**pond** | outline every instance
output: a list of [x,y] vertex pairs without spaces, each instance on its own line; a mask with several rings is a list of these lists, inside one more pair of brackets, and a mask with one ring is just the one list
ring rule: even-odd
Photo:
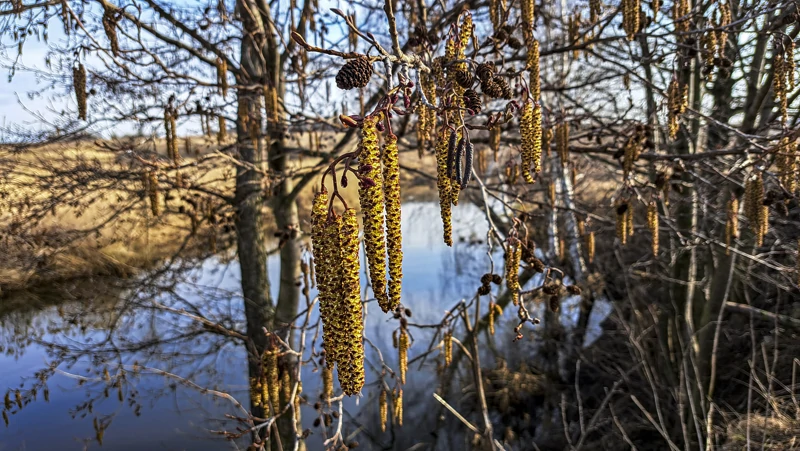
[[[230,337],[213,333],[182,313],[196,314],[235,330],[244,330],[244,317],[236,261],[216,256],[195,266],[178,265],[171,271],[160,270],[140,276],[136,283],[98,279],[75,282],[74,288],[22,300],[23,308],[0,308],[0,395],[9,393],[4,410],[8,419],[7,427],[0,425],[0,451],[52,449],[72,450],[93,449],[129,450],[154,449],[187,449],[200,450],[243,447],[247,437],[231,443],[216,432],[236,430],[236,416],[242,413],[230,399],[213,395],[210,389],[229,394],[245,406],[249,406],[247,357],[242,344]],[[411,310],[414,324],[435,325],[459,300],[471,298],[490,264],[485,243],[488,225],[478,206],[463,204],[453,210],[455,246],[451,249],[442,243],[438,203],[406,202],[403,207],[404,278],[402,303]],[[397,367],[397,350],[393,348],[392,334],[399,324],[370,302],[364,331],[372,344],[366,346],[367,383],[361,397],[347,398],[344,404],[345,434],[362,444],[361,449],[404,449],[414,443],[433,443],[448,434],[434,430],[444,414],[432,396],[438,385],[442,358],[437,350],[410,366],[404,390],[405,419],[403,435],[390,426],[384,434],[379,431],[377,397],[377,347],[390,367]],[[309,427],[308,449],[321,449],[324,432],[311,425],[319,413],[312,408],[321,390],[319,373],[310,365],[303,366],[303,427]],[[529,348],[512,344],[513,325],[498,328],[497,336],[480,335],[505,353],[526,353]],[[436,328],[411,328],[413,340],[409,360],[427,351]],[[608,313],[608,305],[595,305],[587,336],[597,336],[600,322]],[[559,319],[568,328],[578,304],[567,298]],[[276,255],[268,260],[273,291],[277,291],[278,263]],[[496,272],[502,271],[502,250],[493,250]],[[516,312],[507,308],[503,317],[512,325]],[[535,345],[535,333],[530,326],[529,335],[528,346]],[[541,282],[534,277],[527,286],[537,286]],[[483,366],[493,366],[491,355]]]

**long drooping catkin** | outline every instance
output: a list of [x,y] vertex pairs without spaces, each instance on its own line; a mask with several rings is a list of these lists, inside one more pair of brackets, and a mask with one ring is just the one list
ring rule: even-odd
[[386,392],[385,388],[382,388],[379,397],[379,410],[381,429],[382,432],[385,432],[388,418],[387,392]]
[[557,126],[556,133],[556,138],[557,152],[560,159],[562,167],[566,166],[569,156],[569,126],[568,122],[564,121]]
[[323,383],[322,396],[325,401],[329,403],[330,398],[332,398],[334,393],[333,388],[333,371],[329,365],[325,365],[322,369],[322,379]]
[[228,89],[227,72],[228,72],[227,61],[224,59],[218,57],[216,60],[217,82],[221,93],[223,97],[227,96]]
[[361,136],[361,149],[359,157],[359,171],[364,179],[359,184],[359,196],[363,217],[365,249],[369,266],[370,279],[373,291],[380,306],[384,312],[389,310],[389,299],[387,295],[386,278],[386,242],[384,234],[384,200],[383,175],[381,169],[380,150],[378,145],[377,124],[382,119],[382,113],[364,118]]
[[639,0],[623,0],[622,4],[623,20],[623,28],[629,41],[633,41],[636,33],[639,31],[640,23],[640,10],[641,8]]
[[521,0],[521,17],[526,30],[532,30],[534,25],[535,19],[535,4],[534,0]]
[[406,376],[408,363],[408,359],[409,337],[407,332],[405,328],[401,328],[398,343],[399,374],[399,380],[401,384],[405,384],[406,380]]
[[793,194],[797,189],[798,163],[797,142],[785,137],[781,139],[776,158],[776,163],[779,174],[779,178],[782,185],[786,191]]
[[150,202],[151,213],[155,218],[161,214],[163,206],[160,194],[158,176],[156,170],[149,170],[146,175],[146,186],[148,195]]
[[444,333],[443,340],[444,361],[446,366],[449,366],[452,361],[452,331],[448,331]]
[[116,28],[119,21],[119,17],[114,7],[103,1],[103,7],[104,9],[102,19],[102,24],[106,35],[109,41],[111,51],[114,56],[119,56],[119,46]]
[[659,222],[658,209],[657,205],[655,201],[651,201],[648,205],[647,214],[647,220],[648,228],[651,234],[652,244],[652,251],[654,256],[658,256],[659,242]]
[[272,409],[272,414],[276,414],[280,408],[280,383],[278,361],[279,350],[275,348],[264,350],[262,357],[262,390],[262,401],[265,405],[269,403]]
[[451,204],[450,197],[451,181],[448,172],[448,146],[449,142],[448,135],[448,128],[442,127],[439,131],[436,146],[437,172],[437,184],[439,196],[440,208],[443,225],[443,236],[445,244],[452,246]]
[[517,240],[514,244],[508,243],[505,256],[505,276],[507,288],[511,293],[513,303],[515,306],[519,304],[519,292],[520,288],[519,279],[519,268],[521,259],[522,247]]
[[726,255],[730,255],[730,247],[734,239],[738,237],[738,217],[739,203],[738,198],[732,196],[727,205],[726,235]]
[[529,100],[523,104],[520,120],[521,149],[522,175],[527,184],[534,184],[534,179],[531,174],[531,168],[533,165],[534,152],[533,133],[533,102]]
[[341,305],[336,308],[336,314],[340,319],[345,334],[342,352],[338,355],[337,372],[339,381],[343,392],[348,395],[354,395],[360,392],[365,380],[364,364],[362,303],[360,294],[358,222],[355,209],[348,209],[344,212],[341,233],[341,245],[339,259],[341,263],[342,283],[340,294]]
[[80,62],[77,67],[73,67],[73,87],[75,94],[78,107],[78,118],[85,121],[87,117],[87,105],[86,82],[87,81],[85,68]]
[[397,138],[394,134],[389,134],[386,139],[386,143],[383,155],[385,209],[386,213],[386,248],[388,255],[388,262],[390,279],[388,283],[388,304],[381,306],[384,312],[395,309],[399,305],[402,288],[402,267],[403,255],[402,248],[401,215],[400,172]]
[[323,190],[315,195],[312,207],[312,243],[316,281],[319,293],[320,315],[323,325],[322,345],[326,353],[326,365],[331,368],[338,360],[335,345],[335,326],[332,321],[338,287],[341,285],[341,274],[336,270],[338,266],[335,260],[339,244],[338,227],[333,227],[327,224],[328,198],[327,192]]
[[587,259],[589,263],[593,263],[594,258],[595,254],[595,231],[591,231],[586,234],[585,238],[585,242],[587,250]]
[[540,64],[540,50],[539,41],[532,37],[528,42],[527,68],[529,72],[529,86],[531,98],[537,103],[541,95]]
[[627,243],[627,239],[629,235],[628,230],[628,216],[630,208],[630,204],[626,201],[619,204],[616,208],[616,234],[622,245],[624,245]]
[[403,389],[395,389],[393,395],[393,412],[394,422],[399,426],[403,426]]

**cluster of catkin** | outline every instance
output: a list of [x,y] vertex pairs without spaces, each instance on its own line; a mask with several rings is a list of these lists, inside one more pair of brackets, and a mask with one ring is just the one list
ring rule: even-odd
[[768,207],[764,205],[764,188],[762,174],[757,172],[747,180],[745,187],[745,199],[744,211],[750,225],[751,230],[755,237],[757,246],[762,246],[764,237],[768,230],[769,214]]
[[640,0],[622,0],[623,24],[623,28],[629,41],[633,41],[636,33],[638,33],[640,25],[640,13],[641,5]]
[[669,137],[674,140],[677,136],[679,129],[679,122],[681,117],[685,112],[688,106],[688,85],[681,86],[676,77],[673,77],[668,89],[668,105]]
[[772,70],[773,68],[773,86],[774,94],[779,104],[781,115],[782,124],[786,126],[788,115],[788,93],[795,89],[795,84],[794,42],[789,36],[784,39],[783,35],[775,36],[774,45]]
[[528,99],[522,106],[522,114],[520,118],[521,147],[522,151],[522,175],[526,182],[530,184],[534,183],[534,179],[532,175],[541,172],[542,140],[542,115],[541,106]]
[[511,238],[507,243],[505,257],[505,276],[507,288],[511,294],[513,303],[516,307],[519,303],[519,293],[520,289],[519,278],[519,271],[522,254],[522,244],[517,238]]
[[616,210],[616,235],[622,245],[627,244],[628,237],[632,236],[634,231],[634,214],[633,207],[628,200],[622,200],[617,203]]
[[87,80],[85,67],[80,62],[75,66],[73,68],[73,87],[75,94],[78,107],[78,115],[80,120],[86,120],[87,116],[87,99],[86,84]]
[[262,407],[267,413],[275,414],[280,406],[280,395],[281,381],[279,375],[278,360],[280,352],[276,349],[266,349],[262,355],[261,364],[261,371],[259,375],[250,379],[251,398],[254,405],[258,407]]
[[339,383],[344,393],[350,396],[359,393],[364,383],[363,325],[359,275],[360,268],[359,259],[358,223],[355,209],[347,209],[342,216],[328,214],[328,195],[326,191],[321,191],[315,196],[312,211],[312,239],[316,280],[319,292],[320,310],[323,326],[323,345],[326,355],[326,364],[330,367],[336,364]]
[[[385,312],[396,309],[400,301],[402,270],[402,251],[400,217],[400,202],[399,167],[397,139],[392,133],[387,137],[382,158],[378,140],[377,125],[384,115],[376,114],[364,119],[362,128],[359,161],[359,172],[361,179],[359,186],[359,198],[363,215],[364,239],[372,289],[381,308]],[[387,294],[386,270],[387,250],[388,254],[390,280]],[[387,229],[384,235],[384,223]],[[384,222],[384,209],[386,213]]]

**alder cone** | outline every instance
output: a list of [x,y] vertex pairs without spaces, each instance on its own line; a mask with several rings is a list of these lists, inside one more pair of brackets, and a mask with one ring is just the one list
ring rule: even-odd
[[336,77],[336,84],[339,89],[348,90],[355,88],[360,88],[366,86],[373,73],[372,65],[366,57],[360,57],[349,61],[340,69]]
[[474,111],[476,114],[480,112],[482,107],[481,100],[479,94],[475,91],[471,89],[467,89],[464,93],[463,97],[464,101],[464,106],[469,109]]
[[502,86],[498,85],[495,78],[490,78],[481,82],[481,89],[484,94],[492,98],[498,98],[503,97],[503,90]]
[[455,73],[454,78],[457,83],[462,87],[466,89],[471,87],[474,83],[474,79],[472,75],[469,71],[465,70],[460,70]]

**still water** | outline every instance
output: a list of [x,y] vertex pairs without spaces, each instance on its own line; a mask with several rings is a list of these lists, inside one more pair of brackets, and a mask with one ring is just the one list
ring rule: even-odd
[[[12,390],[5,407],[9,425],[0,425],[0,450],[90,449],[125,450],[159,449],[178,450],[242,449],[247,439],[226,441],[216,431],[237,429],[234,417],[242,414],[231,400],[201,392],[200,387],[228,393],[245,406],[249,406],[246,352],[237,340],[209,332],[196,322],[164,309],[177,309],[211,320],[233,330],[244,330],[237,263],[216,257],[182,270],[142,275],[142,285],[120,287],[113,281],[84,281],[63,293],[50,293],[47,297],[24,299],[25,308],[0,309],[0,395]],[[406,202],[403,207],[404,281],[402,303],[412,311],[414,324],[436,324],[459,299],[471,297],[490,264],[485,243],[488,226],[479,209],[466,203],[454,209],[453,225],[456,244],[452,249],[442,243],[438,203]],[[406,431],[413,431],[405,444],[430,442],[439,406],[433,399],[441,357],[435,350],[423,365],[411,364],[404,392]],[[391,427],[381,435],[377,420],[377,353],[367,345],[367,384],[361,398],[348,398],[344,404],[346,422],[345,433],[362,444],[361,449],[400,448],[398,437],[405,435]],[[389,366],[397,367],[397,352],[392,345],[392,333],[399,324],[370,303],[364,332],[374,346],[380,349]],[[311,425],[317,414],[311,406],[320,394],[320,375],[308,364],[303,369],[303,396],[310,401],[303,409],[303,427],[311,428],[308,449],[321,449],[322,434]],[[408,359],[427,351],[435,328],[410,329],[414,339]],[[273,295],[277,295],[278,263],[277,256],[269,258]],[[498,330],[495,346],[503,348],[510,343],[510,326]],[[560,319],[568,327],[574,307],[567,298]],[[497,273],[502,270],[502,252],[494,252]],[[599,311],[589,329],[595,330],[605,313]],[[14,394],[18,387],[24,396],[18,401]],[[514,313],[507,309],[504,317],[513,319]]]

